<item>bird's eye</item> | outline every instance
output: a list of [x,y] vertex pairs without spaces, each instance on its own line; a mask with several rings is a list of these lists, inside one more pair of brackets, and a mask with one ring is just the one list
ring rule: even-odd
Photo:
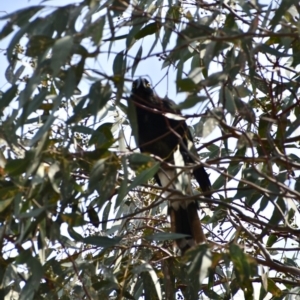
[[146,87],[151,87],[150,83],[148,83],[150,82],[146,83]]

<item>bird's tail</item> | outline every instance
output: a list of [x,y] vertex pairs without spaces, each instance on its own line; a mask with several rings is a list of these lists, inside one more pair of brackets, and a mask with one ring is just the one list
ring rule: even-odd
[[206,241],[205,237],[199,217],[198,212],[198,204],[194,201],[181,201],[179,205],[174,202],[170,202],[169,209],[169,213],[171,221],[171,228],[172,232],[183,234],[187,235],[187,237],[176,240],[176,244],[183,254],[185,251],[198,244],[203,243]]

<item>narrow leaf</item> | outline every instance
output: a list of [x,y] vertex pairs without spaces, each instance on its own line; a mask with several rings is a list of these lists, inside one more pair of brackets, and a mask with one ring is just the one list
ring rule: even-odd
[[141,172],[134,180],[129,187],[128,190],[131,190],[137,186],[138,186],[144,183],[154,176],[157,172],[159,169],[160,165],[161,164],[157,162],[150,168]]
[[177,110],[178,109],[180,110],[183,109],[188,109],[198,104],[203,102],[204,101],[208,100],[209,99],[205,96],[189,95],[186,100],[182,102],[175,106]]
[[161,241],[172,240],[181,239],[187,237],[189,237],[189,235],[177,233],[173,233],[161,232],[160,233],[156,233],[152,235],[148,235],[144,238],[151,241]]
[[116,245],[121,241],[122,237],[118,237],[110,238],[103,236],[89,236],[91,237],[83,238],[83,242],[89,244],[101,247],[106,248],[112,247]]
[[153,34],[158,31],[161,27],[161,23],[157,22],[154,22],[147,25],[143,28],[135,35],[135,39],[137,39],[137,40],[149,35]]
[[71,36],[64,36],[64,37],[57,40],[54,44],[52,50],[51,67],[54,75],[56,75],[62,66],[65,65],[70,57],[72,48],[73,48],[73,37]]
[[116,56],[113,63],[113,71],[115,76],[119,76],[123,73],[124,69],[124,53],[125,52],[121,51]]

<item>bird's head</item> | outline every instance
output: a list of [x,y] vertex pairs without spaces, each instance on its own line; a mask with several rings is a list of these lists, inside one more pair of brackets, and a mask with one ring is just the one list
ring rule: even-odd
[[153,90],[148,80],[144,78],[140,77],[139,78],[134,81],[133,81],[131,93],[135,95],[142,96],[152,96],[153,94]]

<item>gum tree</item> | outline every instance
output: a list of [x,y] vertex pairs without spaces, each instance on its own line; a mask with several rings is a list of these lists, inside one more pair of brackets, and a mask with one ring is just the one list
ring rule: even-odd
[[[91,0],[59,7],[42,5],[28,7],[10,14],[2,14],[3,27],[0,32],[0,39],[10,40],[4,52],[8,62],[2,69],[6,79],[1,85],[0,169],[1,281],[1,295],[7,299],[127,299],[232,299],[240,297],[247,299],[291,299],[300,293],[298,260],[299,242],[300,159],[298,150],[300,138],[299,79],[300,50],[299,37],[299,2],[294,0],[265,2],[227,1],[132,1],[112,0],[99,2]],[[170,231],[166,215],[166,201],[162,199],[162,191],[152,178],[162,162],[157,158],[138,153],[133,137],[137,129],[133,111],[128,101],[132,79],[148,73],[149,60],[160,65],[152,84],[168,79],[182,100],[176,104],[189,122],[200,156],[211,176],[214,191],[212,199],[204,198],[195,182],[195,197],[200,201],[202,222],[208,242],[189,251],[182,257],[174,252],[172,240],[176,238]],[[208,248],[211,252],[211,265],[205,279],[199,283],[198,277],[203,275],[203,258]]]

